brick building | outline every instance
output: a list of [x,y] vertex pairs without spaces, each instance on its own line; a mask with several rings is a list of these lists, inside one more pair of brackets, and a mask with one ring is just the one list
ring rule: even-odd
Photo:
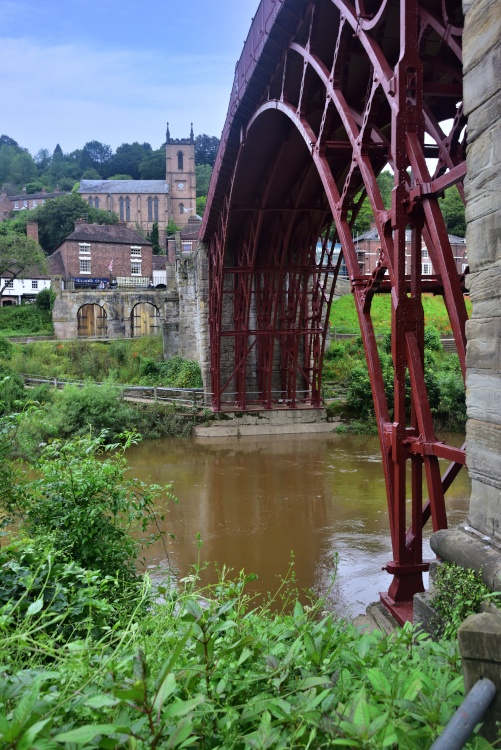
[[57,191],[49,193],[44,191],[38,193],[28,194],[24,188],[22,193],[18,195],[8,195],[4,192],[0,194],[0,221],[7,219],[12,211],[16,212],[24,210],[29,210],[45,204],[46,200],[59,197],[69,194],[61,191]]
[[154,222],[158,223],[161,236],[165,238],[165,230],[168,222],[172,221],[180,227],[184,227],[191,216],[196,215],[196,195],[195,148],[193,128],[188,139],[172,139],[167,124],[166,141],[166,180],[81,180],[78,193],[93,207],[116,212],[121,220],[131,227],[138,227],[147,232],[151,231]]
[[135,280],[139,285],[149,282],[152,278],[153,267],[152,258],[152,245],[135,230],[123,223],[108,225],[89,224],[80,219],[75,225],[75,229],[49,258],[49,270],[52,275],[75,280],[83,286],[96,280],[130,279],[133,284]]
[[[371,274],[375,268],[378,260],[381,244],[378,231],[375,225],[371,225],[370,230],[353,238],[356,247],[359,265],[360,270],[362,274]],[[464,238],[452,235],[448,235],[451,245],[456,263],[456,267],[459,274],[463,274],[468,263],[467,258],[466,242]],[[422,247],[422,274],[426,276],[434,274],[433,266],[428,249],[423,240]],[[406,266],[405,273],[410,275],[410,261],[411,255],[410,232],[406,234]]]

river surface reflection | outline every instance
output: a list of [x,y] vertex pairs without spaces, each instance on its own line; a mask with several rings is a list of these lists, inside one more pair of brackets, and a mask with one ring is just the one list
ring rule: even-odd
[[[171,482],[180,504],[165,501],[166,517],[165,530],[175,536],[167,542],[171,563],[182,576],[189,574],[191,565],[199,559],[259,575],[253,587],[262,592],[275,591],[289,567],[290,555],[294,553],[297,585],[321,593],[328,591],[329,607],[346,617],[360,613],[390,585],[391,577],[381,569],[392,556],[384,482],[377,437],[323,434],[211,440],[173,439],[151,440],[132,448],[127,455],[133,476],[160,484]],[[470,495],[469,478],[464,468],[447,494],[448,523],[453,526],[465,519]],[[147,551],[147,565],[165,564],[162,546],[158,543]],[[335,553],[340,557],[336,583],[331,587]],[[214,564],[203,573],[206,581],[215,579]],[[454,445],[461,445],[462,436],[442,436]],[[199,553],[197,532],[203,543]]]

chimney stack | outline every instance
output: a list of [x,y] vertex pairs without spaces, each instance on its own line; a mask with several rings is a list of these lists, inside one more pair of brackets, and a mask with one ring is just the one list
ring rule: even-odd
[[38,243],[39,241],[38,222],[27,222],[26,227],[27,236],[31,238],[37,242]]

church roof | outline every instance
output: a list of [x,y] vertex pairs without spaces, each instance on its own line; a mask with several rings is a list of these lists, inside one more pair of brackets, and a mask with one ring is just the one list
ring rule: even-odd
[[169,194],[169,186],[165,180],[80,180],[80,187],[77,192],[80,194],[86,194],[90,193],[97,194]]

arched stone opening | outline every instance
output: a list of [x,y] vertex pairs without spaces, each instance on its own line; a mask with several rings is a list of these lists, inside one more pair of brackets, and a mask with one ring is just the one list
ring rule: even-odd
[[131,312],[131,338],[138,337],[153,336],[161,332],[160,317],[160,312],[156,306],[147,302],[143,302],[134,306]]
[[77,331],[78,337],[107,337],[107,314],[104,308],[97,304],[86,304],[79,308],[77,315]]

